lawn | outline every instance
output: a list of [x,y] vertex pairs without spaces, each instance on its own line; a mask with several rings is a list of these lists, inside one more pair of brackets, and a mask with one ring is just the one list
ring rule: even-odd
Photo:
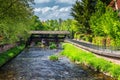
[[69,43],[64,43],[63,46],[64,50],[60,53],[65,56],[66,56],[71,60],[75,62],[79,62],[80,64],[84,64],[95,69],[97,71],[98,71],[102,72],[107,73],[113,77],[118,78],[116,79],[120,80],[120,65],[115,64],[102,58],[100,58],[96,57],[93,53],[86,51],[77,47],[76,46]]

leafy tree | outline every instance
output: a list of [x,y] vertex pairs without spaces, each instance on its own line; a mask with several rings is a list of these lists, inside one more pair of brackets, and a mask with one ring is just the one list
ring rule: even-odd
[[101,24],[98,23],[102,21],[101,20],[100,17],[105,13],[106,9],[106,5],[102,2],[99,0],[96,5],[95,10],[95,14],[94,12],[90,18],[90,21],[89,22],[93,33],[91,33],[95,36],[103,36],[104,34],[103,30],[102,30],[101,26],[96,26]]
[[91,29],[89,23],[90,17],[95,10],[96,1],[98,0],[83,0],[79,1],[77,0],[75,4],[73,5],[71,14],[77,22],[77,26],[79,26],[76,28],[80,29],[80,32],[83,33],[87,34],[91,34]]
[[75,26],[76,21],[72,19],[68,19],[63,21],[62,21],[61,25],[61,29],[59,30],[65,30],[70,32],[70,37],[73,38],[74,38],[74,35],[76,31],[77,33],[76,24]]
[[31,30],[43,30],[44,28],[44,26],[43,26],[41,21],[39,20],[39,16],[38,18],[35,14],[33,17],[32,15],[31,26]]
[[[118,12],[113,11],[113,9],[109,8],[110,7],[104,8],[101,7],[104,7],[104,4],[101,2],[97,5],[96,12],[91,18],[90,22],[94,35],[99,36],[109,37],[107,36],[111,37],[114,41],[116,46],[117,45],[120,45],[120,44],[118,44],[120,41],[120,22],[118,16]],[[105,9],[105,13],[104,10],[104,9]]]
[[[91,27],[89,23],[90,18],[92,15],[92,14],[96,12],[95,9],[97,7],[95,7],[98,2],[99,4],[99,0],[84,0],[79,1],[77,0],[75,4],[73,5],[72,9],[71,14],[77,22],[76,24],[77,26],[76,27],[79,31],[81,33],[87,34],[91,34],[92,32]],[[109,4],[111,0],[100,0],[101,1],[106,5],[108,5]],[[101,10],[103,8],[104,11],[105,7],[104,9],[102,5],[102,7]],[[98,7],[100,7],[99,5]]]
[[99,0],[102,1],[104,4],[109,5],[112,0]]
[[31,5],[33,2],[33,0],[1,0],[0,3],[1,3],[0,8],[0,35],[2,38],[2,40],[0,40],[0,44],[12,43],[18,41],[22,38],[23,39],[28,38],[26,37],[30,26],[30,22],[32,13],[32,9]]
[[59,30],[60,25],[58,21],[56,20],[48,20],[44,22],[47,24],[48,29],[53,31],[58,30]]

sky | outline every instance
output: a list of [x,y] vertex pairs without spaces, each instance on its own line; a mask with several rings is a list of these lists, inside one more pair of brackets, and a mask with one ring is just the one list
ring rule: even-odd
[[38,16],[40,20],[44,21],[50,19],[48,20],[53,19],[60,19],[58,18],[64,19],[64,20],[69,18],[73,18],[70,14],[72,6],[75,2],[77,0],[35,0],[35,5],[33,6],[34,8],[34,14]]

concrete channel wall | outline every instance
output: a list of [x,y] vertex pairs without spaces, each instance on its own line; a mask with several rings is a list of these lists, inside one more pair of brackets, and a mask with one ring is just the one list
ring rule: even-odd
[[120,51],[115,51],[107,49],[103,49],[98,46],[93,45],[93,44],[81,41],[79,41],[71,39],[66,39],[65,42],[68,42],[73,44],[81,48],[94,53],[99,55],[113,58],[117,58],[120,59]]

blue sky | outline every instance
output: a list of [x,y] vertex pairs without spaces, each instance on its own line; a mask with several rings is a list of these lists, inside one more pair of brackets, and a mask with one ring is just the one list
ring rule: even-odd
[[60,18],[65,19],[72,18],[72,16],[70,14],[72,5],[74,4],[76,0],[35,0],[34,10],[35,16],[36,14],[39,18],[40,19],[44,21],[44,20],[53,19],[59,19]]

